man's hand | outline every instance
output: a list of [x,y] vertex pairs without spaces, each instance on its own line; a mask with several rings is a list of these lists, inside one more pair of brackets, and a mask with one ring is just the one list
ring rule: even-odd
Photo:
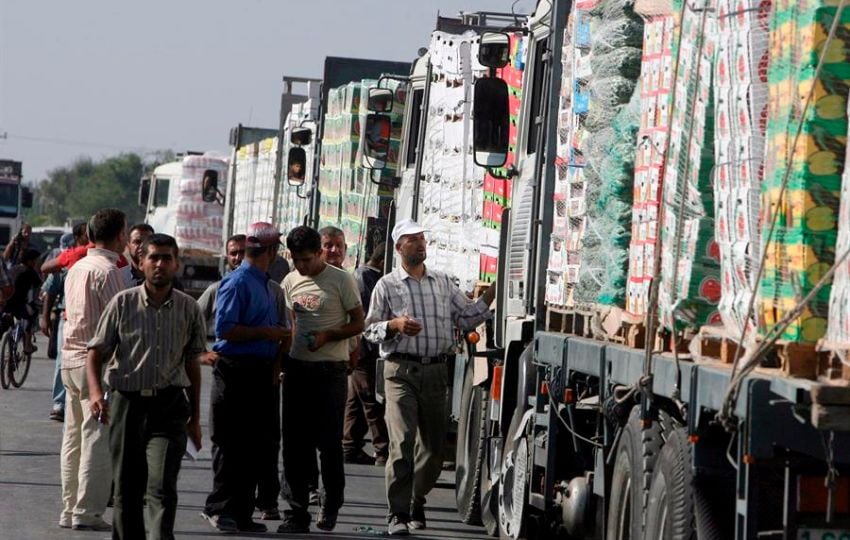
[[40,320],[40,328],[42,332],[46,337],[50,338],[51,330],[51,323],[48,317],[41,317]]
[[275,326],[271,327],[268,327],[267,330],[268,339],[272,341],[282,341],[290,336],[290,330],[287,329],[281,326]]
[[98,422],[104,425],[108,425],[108,404],[101,389],[90,389],[90,408],[92,415],[96,418]]
[[195,447],[199,450],[201,449],[202,433],[200,425],[200,422],[198,418],[191,418],[187,424],[187,434],[190,440],[194,443]]
[[308,341],[308,351],[315,352],[329,342],[328,335],[325,331],[315,331],[311,333],[312,339]]
[[219,358],[219,354],[213,351],[211,352],[205,352],[201,353],[198,357],[200,363],[204,365],[214,366]]
[[389,324],[394,331],[408,336],[415,336],[420,333],[423,327],[421,323],[406,315],[392,319]]

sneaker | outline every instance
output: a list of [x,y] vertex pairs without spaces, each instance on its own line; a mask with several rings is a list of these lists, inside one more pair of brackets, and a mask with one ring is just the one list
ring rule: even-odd
[[424,507],[420,506],[413,506],[410,519],[408,523],[408,527],[413,530],[421,530],[426,528],[426,520],[425,516]]
[[309,525],[295,520],[290,519],[286,519],[277,529],[277,533],[284,534],[304,534],[309,533]]
[[235,520],[225,515],[208,515],[201,512],[201,516],[208,521],[213,528],[221,532],[227,533],[238,532],[238,528]]
[[253,521],[252,519],[248,519],[248,520],[237,522],[236,525],[239,532],[260,533],[264,533],[268,530],[266,525],[258,522]]
[[69,516],[64,516],[59,519],[58,526],[61,528],[67,529],[71,529],[72,527],[72,518]]
[[101,518],[96,518],[90,522],[82,522],[72,523],[71,527],[73,530],[92,531],[103,531],[103,532],[112,530],[112,525]]
[[278,508],[272,508],[265,510],[260,510],[260,521],[266,521],[273,520],[277,521],[281,519],[281,515]]
[[344,460],[346,464],[372,465],[375,463],[375,459],[363,451],[361,449],[358,453],[345,455]]
[[323,507],[320,507],[317,518],[316,527],[324,531],[333,531],[337,523],[338,515],[338,511],[336,510],[332,511]]
[[387,535],[398,536],[409,536],[408,521],[406,516],[395,514],[390,518],[387,530]]
[[64,408],[60,407],[56,407],[52,409],[49,415],[49,419],[59,422],[64,422]]
[[311,490],[309,494],[309,505],[319,505],[320,503],[320,495],[318,490]]

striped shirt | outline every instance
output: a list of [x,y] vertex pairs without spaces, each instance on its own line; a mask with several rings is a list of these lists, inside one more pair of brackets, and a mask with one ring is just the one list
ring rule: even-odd
[[65,279],[65,306],[66,320],[64,328],[64,342],[62,348],[62,369],[68,369],[84,367],[86,363],[88,341],[94,336],[101,314],[110,300],[125,288],[126,284],[117,264],[120,255],[111,251],[98,248],[90,248],[87,255],[71,267]]
[[[492,316],[488,305],[481,300],[472,301],[456,286],[446,274],[426,267],[425,275],[418,281],[400,267],[379,280],[372,294],[364,335],[367,340],[379,344],[381,357],[386,357],[394,353],[403,353],[428,357],[451,352],[455,343],[454,328],[466,329],[473,328]],[[424,326],[417,336],[407,336],[399,333],[387,340],[387,330],[388,320],[407,314]]]
[[170,296],[160,307],[151,301],[144,284],[121,292],[110,301],[103,313],[94,336],[88,343],[88,347],[99,350],[108,360],[104,380],[113,390],[136,391],[164,388],[170,386],[187,387],[191,384],[184,365],[206,349],[206,332],[201,310],[193,298],[179,291],[172,289]]

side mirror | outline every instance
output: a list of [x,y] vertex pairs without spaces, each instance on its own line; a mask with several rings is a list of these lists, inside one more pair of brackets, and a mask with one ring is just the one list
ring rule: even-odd
[[207,203],[216,202],[218,197],[218,172],[214,170],[205,170],[202,183],[202,200]]
[[485,67],[496,68],[501,68],[508,64],[510,56],[510,39],[507,33],[493,32],[486,32],[481,35],[479,43],[478,56],[478,62]]
[[32,208],[33,204],[33,193],[29,187],[23,187],[21,194],[21,206],[24,208]]
[[504,80],[497,78],[484,78],[476,81],[474,85],[473,118],[473,137],[474,159],[475,164],[484,167],[493,168],[502,166],[506,163],[509,144],[509,121],[508,88]]
[[143,207],[147,207],[150,193],[151,181],[149,177],[143,177],[140,182],[139,190],[138,195],[138,202],[139,206]]
[[312,140],[312,133],[311,129],[302,127],[296,127],[291,130],[290,135],[290,140],[291,144],[298,146],[304,146],[310,144]]
[[304,149],[300,147],[291,147],[288,152],[287,171],[287,176],[288,184],[292,186],[300,186],[304,184],[306,175],[306,153]]
[[389,150],[389,142],[391,130],[391,122],[389,116],[382,114],[375,114],[373,113],[366,116],[364,154],[363,152],[362,166],[368,169],[385,169]]
[[370,88],[368,94],[367,109],[371,112],[385,113],[391,111],[393,104],[393,91],[385,88]]

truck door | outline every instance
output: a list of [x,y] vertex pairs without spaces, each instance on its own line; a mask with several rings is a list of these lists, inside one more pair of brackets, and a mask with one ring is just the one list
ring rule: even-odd
[[163,232],[167,234],[173,234],[176,228],[176,213],[174,209],[169,206],[170,196],[170,192],[174,186],[171,185],[178,179],[171,176],[154,173],[151,179],[151,192],[148,205],[147,215],[145,221],[153,227],[156,232]]

